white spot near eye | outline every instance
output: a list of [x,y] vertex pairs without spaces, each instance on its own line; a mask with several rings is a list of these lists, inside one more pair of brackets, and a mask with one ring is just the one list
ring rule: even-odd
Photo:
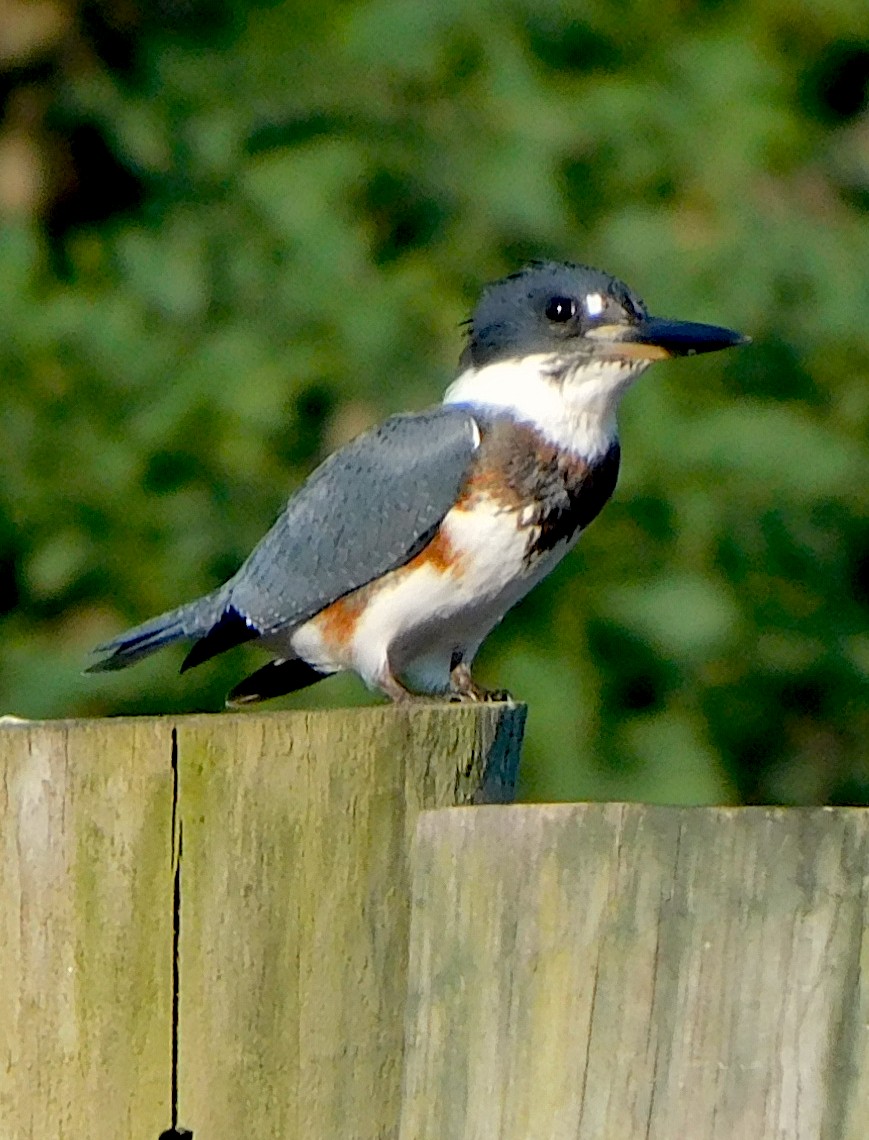
[[585,305],[587,314],[591,317],[599,316],[603,312],[604,304],[604,297],[599,293],[589,293],[585,299]]

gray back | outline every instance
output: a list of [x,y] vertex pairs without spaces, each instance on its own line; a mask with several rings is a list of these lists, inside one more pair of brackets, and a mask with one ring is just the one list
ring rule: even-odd
[[430,539],[440,522],[457,500],[478,443],[478,432],[470,411],[459,406],[446,406],[415,414],[394,416],[377,428],[358,437],[326,460],[291,498],[281,515],[229,584],[229,604],[264,634],[300,624],[334,601],[410,560]]

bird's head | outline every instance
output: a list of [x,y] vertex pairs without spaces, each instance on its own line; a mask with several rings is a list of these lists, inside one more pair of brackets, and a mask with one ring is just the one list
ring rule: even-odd
[[567,409],[611,419],[621,394],[653,361],[710,352],[745,343],[747,338],[729,328],[650,316],[642,300],[620,280],[588,266],[536,261],[518,272],[486,288],[468,323],[468,342],[462,355],[460,374],[446,399],[498,406],[523,418],[543,421],[552,417],[556,401]]
[[730,329],[687,321],[650,317],[642,300],[623,282],[601,271],[589,267],[564,263],[536,262],[486,288],[468,325],[469,338],[462,362],[479,367],[495,362],[539,354],[551,354],[569,361],[620,361],[627,365],[678,356],[709,352],[745,343],[746,338]]

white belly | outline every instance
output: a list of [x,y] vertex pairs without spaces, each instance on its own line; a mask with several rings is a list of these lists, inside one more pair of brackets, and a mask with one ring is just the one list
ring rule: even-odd
[[366,601],[346,639],[330,637],[327,625],[316,617],[291,634],[291,650],[322,671],[355,670],[374,688],[386,671],[402,677],[415,691],[440,692],[448,689],[451,662],[457,655],[469,664],[484,638],[507,611],[552,569],[574,543],[565,541],[528,564],[524,556],[535,531],[519,524],[518,512],[495,507],[490,501],[476,502],[472,508],[450,511],[442,525],[442,547],[450,552],[449,562],[422,556],[359,593]]

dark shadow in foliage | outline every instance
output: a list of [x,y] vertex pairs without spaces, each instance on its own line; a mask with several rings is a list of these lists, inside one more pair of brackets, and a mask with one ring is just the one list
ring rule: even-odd
[[324,435],[327,424],[334,413],[336,401],[334,392],[324,384],[311,384],[296,395],[289,415],[278,416],[275,428],[269,439],[269,446],[281,466],[287,469],[295,467],[311,471],[322,456]]
[[358,204],[369,220],[372,236],[372,252],[377,265],[393,261],[406,252],[423,247],[433,241],[447,219],[449,212],[447,205],[427,192],[417,180],[395,171],[382,168],[373,173],[358,193]]
[[274,121],[265,122],[256,127],[248,136],[245,145],[246,153],[253,155],[303,145],[318,138],[333,138],[357,132],[361,124],[355,122],[349,117],[323,112],[317,112]]
[[526,23],[526,30],[530,49],[539,62],[554,72],[575,72],[580,73],[611,72],[623,66],[630,40],[623,37],[617,40],[571,14],[548,13],[535,16]]
[[201,462],[198,456],[190,452],[179,450],[160,450],[153,453],[148,459],[142,485],[148,494],[159,495],[171,494],[198,480],[202,474]]
[[0,121],[5,115],[11,98],[24,87],[38,88],[49,83],[54,75],[56,66],[53,60],[40,57],[34,60],[28,60],[18,64],[8,64],[0,70]]
[[660,658],[644,640],[627,630],[608,622],[593,621],[589,627],[589,643],[596,659],[604,668],[606,678],[602,692],[607,714],[617,722],[627,715],[639,712],[647,712],[663,708],[671,690],[679,684],[678,672],[673,665]]
[[726,361],[721,371],[722,381],[726,396],[801,402],[811,407],[824,407],[828,402],[828,396],[822,392],[811,373],[805,367],[800,354],[795,346],[777,337],[766,337],[755,340],[749,353],[733,354],[733,359]]
[[100,127],[94,123],[82,123],[72,127],[55,121],[53,126],[65,135],[67,140],[67,174],[66,183],[50,205],[46,219],[46,230],[55,271],[63,278],[70,278],[71,269],[66,246],[68,236],[75,230],[104,223],[117,216],[134,214],[142,208],[147,198],[147,191],[144,179],[138,176],[110,146]]
[[20,595],[16,553],[12,545],[11,539],[7,541],[0,537],[0,617],[15,610],[20,603]]
[[141,88],[151,82],[151,44],[162,39],[177,42],[180,38],[198,46],[229,47],[242,29],[246,4],[223,0],[130,0],[122,4],[113,0],[84,0],[79,17],[85,38],[109,70],[132,89]]
[[812,66],[802,74],[799,88],[801,104],[809,115],[825,125],[839,125],[855,119],[869,105],[869,40],[837,40],[826,47]]

